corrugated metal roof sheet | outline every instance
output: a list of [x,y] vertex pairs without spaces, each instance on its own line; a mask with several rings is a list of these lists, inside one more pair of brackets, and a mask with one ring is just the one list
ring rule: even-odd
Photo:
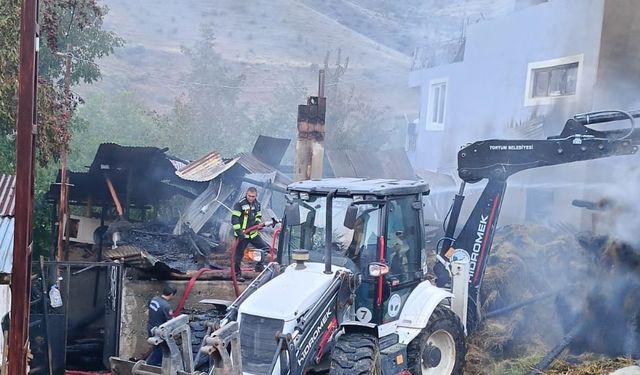
[[389,178],[400,179],[406,179],[411,180],[416,179],[416,174],[407,155],[405,150],[400,148],[397,148],[383,151],[378,155],[378,159],[386,176]]
[[0,220],[0,273],[6,274],[10,274],[12,269],[12,264],[14,237],[14,227],[15,219],[12,217],[2,217]]
[[282,187],[285,187],[292,182],[292,179],[287,176],[273,167],[261,161],[252,154],[248,153],[240,154],[240,156],[237,163],[244,168],[250,173],[265,174],[276,172],[275,181],[272,182]]
[[401,149],[394,149],[377,152],[377,153],[354,150],[325,150],[325,154],[331,168],[335,177],[374,178],[381,178],[405,180],[415,180],[416,176],[405,151]]
[[3,217],[10,216],[14,216],[15,212],[15,175],[6,175],[2,174],[4,175],[0,175],[0,216]]
[[174,164],[165,153],[167,149],[162,149],[155,147],[122,146],[112,143],[102,143],[98,148],[88,172],[91,173],[132,173],[138,178],[143,177],[154,180],[160,181],[168,179],[177,180]]
[[225,201],[234,191],[234,186],[229,184],[223,184],[222,181],[216,183],[213,181],[209,183],[208,188],[196,198],[186,207],[185,211],[181,216],[174,229],[173,234],[180,234],[186,229],[182,226],[186,224],[197,233],[198,233],[206,223],[216,212],[221,207],[220,202]]
[[188,164],[183,168],[175,172],[177,176],[186,180],[200,182],[211,181],[234,165],[239,160],[237,158],[225,164],[219,153],[217,151],[213,151],[201,158]]
[[290,139],[277,138],[261,135],[260,135],[255,143],[251,153],[257,158],[272,166],[279,166],[284,155],[291,141]]
[[426,170],[417,170],[416,173],[420,178],[429,183],[432,188],[435,187],[439,188],[452,187],[455,189],[458,185],[456,179],[452,175],[448,174],[442,173]]

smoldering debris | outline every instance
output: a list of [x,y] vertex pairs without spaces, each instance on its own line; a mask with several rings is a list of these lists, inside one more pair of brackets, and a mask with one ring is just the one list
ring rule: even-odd
[[[480,296],[482,315],[526,300],[541,294],[572,287],[577,281],[568,270],[576,270],[577,276],[583,273],[579,271],[588,269],[584,261],[585,251],[578,245],[573,233],[537,225],[511,225],[499,228],[495,235],[493,252],[489,261]],[[508,313],[485,320],[470,337],[466,372],[480,374],[493,372],[486,370],[495,367],[495,363],[512,358],[524,357],[533,353],[542,353],[552,346],[563,336],[553,298],[547,298]]]
[[[601,362],[576,367],[571,374],[595,373],[588,369],[616,365],[614,358],[621,356],[637,357],[640,353],[640,335],[638,314],[640,310],[639,253],[628,244],[598,236],[535,225],[515,225],[502,227],[496,233],[494,252],[488,266],[481,292],[481,314],[488,317],[469,338],[466,372],[477,374],[510,373],[517,374],[529,373],[539,366],[544,355],[555,349],[562,352],[558,345],[566,340],[568,351],[549,367],[555,371],[570,362],[575,365],[594,358],[583,357],[583,353],[595,353],[606,359]],[[522,303],[529,300],[535,301],[505,313],[492,316],[491,312]]]
[[[230,207],[242,197],[250,185],[257,188],[265,222],[284,210],[286,187],[292,179],[260,158],[279,163],[290,140],[260,136],[253,153],[240,154],[233,158],[224,158],[217,152],[213,151],[192,162],[165,154],[167,150],[153,147],[126,147],[113,144],[100,145],[89,171],[70,175],[72,188],[69,201],[83,210],[85,215],[73,215],[73,226],[67,235],[68,247],[73,250],[70,258],[86,260],[112,259],[141,271],[133,274],[143,277],[160,278],[184,278],[200,268],[211,269],[204,278],[229,278],[229,251],[233,242]],[[52,184],[48,195],[52,202],[56,202],[60,192],[57,184]],[[262,233],[270,244],[272,231],[270,227]]]

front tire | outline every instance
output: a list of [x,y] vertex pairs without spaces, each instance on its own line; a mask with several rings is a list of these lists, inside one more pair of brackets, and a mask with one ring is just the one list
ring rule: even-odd
[[380,358],[378,342],[377,338],[372,335],[363,333],[345,333],[338,337],[331,354],[330,375],[381,375]]
[[427,325],[422,331],[409,345],[407,351],[409,372],[414,375],[422,375],[449,374],[458,375],[463,373],[466,351],[466,344],[464,328],[458,316],[450,309],[440,304],[432,314]]

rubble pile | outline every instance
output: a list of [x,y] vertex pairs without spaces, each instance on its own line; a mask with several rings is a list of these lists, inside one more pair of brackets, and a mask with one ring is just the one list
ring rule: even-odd
[[[195,271],[202,268],[222,271],[218,274],[207,274],[208,278],[230,278],[228,271],[230,266],[231,252],[233,245],[233,238],[230,234],[224,238],[218,238],[208,233],[196,233],[191,230],[187,230],[178,235],[172,234],[170,226],[149,222],[124,225],[118,224],[118,235],[120,239],[115,247],[109,247],[104,249],[104,257],[120,261],[144,271],[143,274],[164,279],[189,277]],[[264,230],[261,234],[267,243],[271,243],[273,230],[269,228]],[[246,259],[247,270],[253,271],[255,262]],[[110,226],[108,234],[113,232]],[[251,272],[247,276],[253,276]]]

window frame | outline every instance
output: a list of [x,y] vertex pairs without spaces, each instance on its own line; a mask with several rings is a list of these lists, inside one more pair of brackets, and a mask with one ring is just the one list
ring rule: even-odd
[[[552,104],[562,101],[574,101],[579,99],[581,85],[584,55],[582,54],[569,56],[547,60],[528,63],[527,68],[524,101],[524,106],[530,106]],[[536,70],[544,69],[548,69],[576,63],[578,64],[577,68],[575,94],[567,95],[537,97],[533,97],[533,92],[534,74]]]
[[[447,107],[447,98],[449,93],[448,80],[447,76],[440,78],[429,80],[428,91],[428,97],[426,119],[426,130],[430,131],[434,131],[444,130],[446,121]],[[441,107],[442,109],[442,122],[435,122],[431,120],[434,114],[435,106]],[[444,97],[439,96],[437,104],[435,102],[435,87],[444,85],[445,91]],[[440,100],[442,100],[442,105],[440,106]]]

